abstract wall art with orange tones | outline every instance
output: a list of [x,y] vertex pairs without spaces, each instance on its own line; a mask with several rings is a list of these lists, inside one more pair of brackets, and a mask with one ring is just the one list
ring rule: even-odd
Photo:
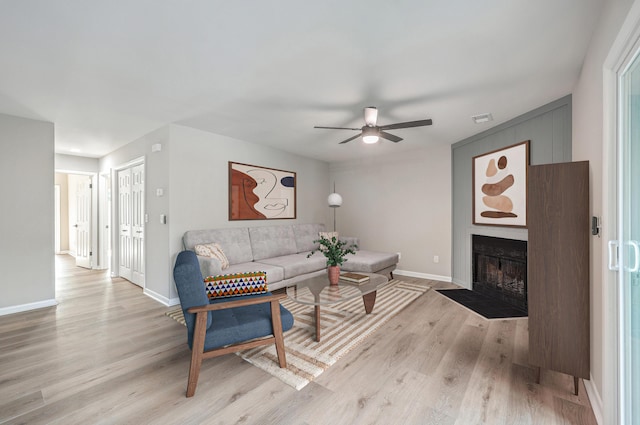
[[484,154],[473,157],[473,189],[473,224],[526,227],[527,223],[526,211],[527,191],[527,167],[529,163],[529,140]]
[[255,220],[278,219],[296,219],[296,173],[287,171],[233,162],[229,162],[229,220]]

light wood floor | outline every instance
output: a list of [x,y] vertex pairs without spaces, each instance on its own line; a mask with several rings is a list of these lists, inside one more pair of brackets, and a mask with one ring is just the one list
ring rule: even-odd
[[[68,256],[56,257],[58,307],[0,317],[0,423],[49,424],[403,424],[596,424],[582,383],[577,397],[572,394],[573,378],[543,370],[541,386],[535,383],[535,370],[527,365],[527,319],[487,321],[432,291],[426,293],[304,389],[299,392],[233,354],[204,362],[196,395],[188,400],[185,395],[189,358],[185,328],[163,314],[169,309],[143,295],[141,289],[122,279],[110,279],[106,273],[74,268]],[[428,281],[432,287],[451,287],[444,282]],[[417,279],[399,277],[410,282]]]

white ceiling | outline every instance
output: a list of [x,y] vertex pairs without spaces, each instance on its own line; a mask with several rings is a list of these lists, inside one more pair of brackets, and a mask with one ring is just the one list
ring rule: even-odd
[[[99,157],[165,124],[177,123],[327,161],[345,160],[458,141],[572,92],[603,0],[321,0],[239,1],[120,0],[3,0],[0,4],[0,112],[55,122],[56,152],[67,153],[79,148],[81,155]],[[358,127],[363,125],[362,108],[370,105],[379,107],[378,125],[431,118],[434,126],[390,131],[406,140],[396,144],[387,141],[374,145],[364,145],[360,138],[342,146],[337,143],[355,134],[349,131],[312,129],[314,125]],[[492,112],[494,122],[479,125],[472,123],[471,115]]]

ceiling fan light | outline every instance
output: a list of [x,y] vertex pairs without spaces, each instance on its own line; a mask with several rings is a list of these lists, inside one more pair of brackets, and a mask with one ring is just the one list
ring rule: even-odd
[[379,138],[377,135],[363,135],[363,137],[362,138],[364,143],[369,144],[373,144],[378,142]]

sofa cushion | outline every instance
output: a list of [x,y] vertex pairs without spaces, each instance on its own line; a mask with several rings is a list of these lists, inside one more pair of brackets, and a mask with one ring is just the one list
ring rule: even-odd
[[222,267],[221,263],[217,258],[213,257],[208,257],[197,255],[199,266],[200,264],[200,269],[202,276],[213,276],[222,274]]
[[262,227],[255,227],[249,228],[249,233],[254,260],[259,261],[264,259],[297,253],[297,249],[292,226],[266,226]]
[[319,249],[319,244],[313,242],[319,238],[319,233],[324,232],[325,228],[323,224],[293,224],[293,230],[298,254],[299,253],[308,252]]
[[367,272],[374,273],[378,271],[394,265],[398,263],[398,255],[396,254],[359,250],[355,255],[351,254],[347,254],[345,258],[347,259],[341,267],[342,270],[356,272]]
[[219,244],[226,256],[230,264],[235,264],[253,261],[250,237],[249,239],[249,232],[247,228],[226,228],[224,229],[214,229],[187,231],[183,237],[183,242],[186,249],[193,251],[196,244],[202,244],[215,243]]
[[284,280],[284,271],[282,267],[276,266],[269,264],[254,262],[246,262],[230,265],[229,269],[225,269],[225,273],[230,274],[236,273],[264,271],[266,274],[267,285]]
[[317,253],[309,258],[307,258],[307,253],[298,253],[300,254],[295,254],[271,258],[261,260],[261,263],[263,263],[281,267],[284,271],[284,278],[289,279],[299,275],[316,271],[323,269],[326,269],[326,258],[321,253]]

